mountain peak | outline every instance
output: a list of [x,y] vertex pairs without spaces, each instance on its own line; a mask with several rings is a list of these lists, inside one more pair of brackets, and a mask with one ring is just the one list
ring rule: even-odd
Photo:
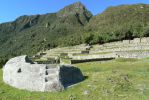
[[80,14],[86,12],[90,13],[86,8],[81,2],[77,2],[75,3],[74,3],[70,5],[67,6],[59,11],[58,14],[63,15],[64,15],[77,14],[75,13]]
[[71,5],[69,6],[73,6],[79,8],[85,7],[81,2],[78,2],[74,3]]
[[57,16],[61,18],[65,18],[69,16],[75,16],[79,22],[83,25],[87,23],[93,15],[92,14],[91,12],[87,10],[85,6],[80,2],[75,2],[77,3],[74,3],[65,7],[66,8],[61,9],[57,14]]

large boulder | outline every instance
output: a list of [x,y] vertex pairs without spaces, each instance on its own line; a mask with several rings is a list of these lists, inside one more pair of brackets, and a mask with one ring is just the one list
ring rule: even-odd
[[50,92],[57,91],[61,91],[66,87],[70,85],[74,84],[83,80],[84,78],[81,72],[78,68],[68,65],[53,65],[39,64],[35,64],[26,56],[18,56],[20,57],[16,57],[9,60],[3,68],[3,81],[11,86],[21,89],[25,89],[31,91],[40,91],[44,92],[48,91]]

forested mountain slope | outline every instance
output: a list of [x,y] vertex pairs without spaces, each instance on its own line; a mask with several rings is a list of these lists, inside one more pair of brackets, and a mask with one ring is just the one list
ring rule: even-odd
[[86,27],[86,30],[95,35],[93,40],[95,40],[91,42],[95,43],[100,42],[107,42],[116,40],[131,39],[135,37],[144,37],[149,36],[149,5],[143,4],[137,4],[133,5],[123,5],[115,7],[111,7],[107,8],[104,12],[93,17],[90,21]]
[[85,25],[86,25],[92,16],[92,14],[79,2],[76,3],[71,5],[70,5],[62,9],[58,12],[57,13],[53,13],[42,15],[22,16],[12,22],[0,24],[0,56],[1,58],[23,54],[33,54],[43,49],[44,48],[51,48],[63,44],[61,39],[59,38],[64,37],[77,33],[80,33]]
[[67,46],[79,44],[84,43],[91,43],[91,44],[108,42],[113,41],[127,39],[131,39],[135,37],[140,37],[149,36],[149,5],[145,4],[125,5],[123,5],[115,7],[111,7],[107,8],[104,12],[95,16],[92,16],[91,12],[86,9],[84,5],[79,2],[67,6],[56,13],[51,13],[42,15],[22,16],[15,20],[16,21],[0,24],[0,58],[3,63],[3,60],[7,59],[13,56],[25,54],[30,55],[34,54],[41,50],[46,49],[52,48],[58,46]]

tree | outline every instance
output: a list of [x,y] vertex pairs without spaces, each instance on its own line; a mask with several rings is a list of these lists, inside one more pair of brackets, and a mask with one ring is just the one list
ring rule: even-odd
[[8,60],[4,59],[0,59],[0,67],[1,69]]
[[149,35],[149,26],[145,26],[147,27],[144,27],[143,31],[143,35],[146,37],[148,37]]
[[125,39],[131,39],[129,40],[133,39],[133,34],[129,29],[125,34]]
[[99,35],[98,38],[98,42],[99,44],[103,44],[104,42],[104,41],[103,37]]
[[94,36],[95,35],[91,34],[89,36],[85,38],[85,43],[88,44],[92,44],[93,38],[94,40]]

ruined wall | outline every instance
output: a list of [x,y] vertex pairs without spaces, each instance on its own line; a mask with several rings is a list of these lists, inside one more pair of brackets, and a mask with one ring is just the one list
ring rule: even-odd
[[149,50],[149,37],[145,37],[143,38],[139,39],[141,38],[136,38],[132,40],[126,40],[114,42],[108,43],[106,43],[102,45],[95,46],[90,52],[92,55],[92,53],[101,52],[113,52],[122,51],[139,50],[137,51],[141,50],[139,51],[144,50]]
[[87,62],[98,61],[103,62],[104,61],[108,61],[116,58],[97,58],[95,59],[82,59],[80,60],[76,59],[78,60],[73,60],[72,58],[71,63],[71,64],[82,63]]
[[142,37],[144,38],[139,39],[141,38],[135,38],[132,40],[126,40],[113,42],[103,44],[103,46],[107,46],[120,45],[133,44],[145,43],[149,43],[149,37]]
[[109,53],[107,54],[96,54],[92,55],[78,56],[73,56],[72,59],[75,60],[82,60],[87,59],[85,60],[90,59],[96,59],[101,58],[99,59],[104,58],[115,58],[116,56],[116,54],[114,53]]
[[71,61],[72,64],[77,63],[85,62],[96,61],[104,61],[105,59],[105,61],[117,58],[136,58],[140,59],[141,58],[145,58],[149,57],[149,51],[134,52],[126,51],[128,52],[118,52],[103,54],[90,55],[82,56],[75,56],[71,57],[73,58]]
[[124,58],[148,58],[149,56],[149,51],[145,51],[143,52],[117,52],[117,55],[119,55],[119,57]]

